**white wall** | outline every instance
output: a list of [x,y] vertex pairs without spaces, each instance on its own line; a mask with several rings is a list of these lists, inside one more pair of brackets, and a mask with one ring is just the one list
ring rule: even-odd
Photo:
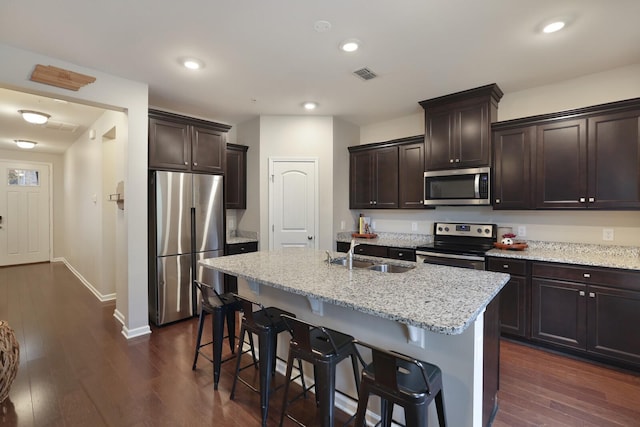
[[51,196],[52,200],[53,216],[53,252],[50,256],[54,259],[61,257],[64,252],[65,243],[64,222],[64,213],[63,188],[64,177],[63,173],[64,169],[64,158],[62,154],[53,154],[41,153],[30,151],[0,150],[0,160],[7,160],[30,161],[32,162],[49,163],[52,165],[52,192]]
[[268,217],[268,161],[270,157],[301,157],[310,158],[314,157],[318,159],[319,183],[319,232],[318,247],[322,249],[330,249],[335,239],[333,230],[333,118],[325,116],[261,116],[260,120],[259,187],[261,216],[260,221],[260,236],[262,249],[269,248]]
[[[361,211],[374,220],[377,231],[411,232],[413,221],[417,224],[419,233],[430,233],[433,221],[448,220],[494,222],[500,225],[525,226],[527,232],[526,239],[533,240],[593,243],[629,246],[640,246],[640,214],[636,211],[627,212],[623,211],[494,211],[489,207],[439,207],[434,210],[378,210]],[[585,76],[550,85],[505,94],[499,104],[498,117],[500,121],[640,97],[640,64]],[[424,133],[424,120],[421,113],[362,127],[360,144],[382,141]],[[614,242],[602,241],[602,228],[614,228]],[[348,221],[359,213],[354,211],[352,215],[339,219]]]
[[[126,243],[126,250],[118,251],[118,264],[122,266],[126,272],[126,283],[117,297],[116,309],[123,324],[123,334],[129,338],[150,332],[148,321],[147,285],[148,281],[147,254],[147,142],[148,87],[146,84],[124,79],[54,58],[0,44],[0,86],[31,93],[118,110],[126,111],[128,123],[126,134],[126,155],[122,161],[125,179],[125,186],[128,197],[123,219]],[[30,81],[28,77],[36,64],[50,65],[97,77],[95,82],[75,92]]]
[[[358,144],[360,130],[357,126],[345,121],[334,119],[333,146],[333,198],[334,202],[333,217],[333,235],[340,231],[352,230],[355,217],[350,221],[344,219],[352,216],[349,206],[349,156],[344,156],[347,151],[347,147]],[[335,242],[332,242],[332,248],[335,249]]]
[[238,230],[254,231],[259,233],[259,248],[269,247],[264,245],[261,238],[262,234],[260,228],[261,205],[260,204],[260,155],[261,151],[260,146],[260,118],[255,118],[234,127],[236,131],[237,137],[236,143],[248,146],[247,157],[247,210],[237,210],[233,212],[236,219],[236,226]]

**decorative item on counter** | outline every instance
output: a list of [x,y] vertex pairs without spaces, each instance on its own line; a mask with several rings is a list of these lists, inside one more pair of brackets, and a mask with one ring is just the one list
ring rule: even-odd
[[495,247],[500,249],[515,250],[525,250],[528,246],[526,242],[519,242],[515,240],[516,235],[512,233],[504,233],[500,242],[495,242],[494,245]]
[[360,215],[359,220],[359,224],[358,233],[361,234],[371,234],[370,225],[371,221],[370,217],[366,217],[361,214]]

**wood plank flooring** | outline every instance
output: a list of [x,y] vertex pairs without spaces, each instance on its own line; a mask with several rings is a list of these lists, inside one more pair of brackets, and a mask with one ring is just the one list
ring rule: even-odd
[[[0,268],[0,318],[8,321],[16,332],[21,346],[20,370],[8,398],[0,407],[0,426],[194,426],[251,427],[260,425],[259,396],[239,384],[235,401],[229,399],[234,363],[224,363],[218,392],[213,390],[212,365],[201,358],[196,371],[191,370],[197,322],[193,319],[153,330],[151,335],[127,341],[120,333],[121,326],[113,317],[114,303],[100,303],[62,263],[44,264]],[[640,375],[609,369],[504,341],[501,350],[501,389],[499,393],[500,409],[493,426],[640,426]],[[311,398],[296,405],[296,415],[312,424],[316,409]],[[268,425],[278,425],[282,396],[278,392],[272,400]],[[257,380],[257,373],[247,370],[247,375]],[[338,422],[344,423],[348,416],[340,414]],[[210,336],[209,321],[204,334]]]

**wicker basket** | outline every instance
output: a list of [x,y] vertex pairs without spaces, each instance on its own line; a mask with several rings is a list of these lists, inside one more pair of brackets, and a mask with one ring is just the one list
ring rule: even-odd
[[0,404],[8,397],[11,385],[16,376],[19,364],[19,345],[13,330],[6,321],[0,321]]

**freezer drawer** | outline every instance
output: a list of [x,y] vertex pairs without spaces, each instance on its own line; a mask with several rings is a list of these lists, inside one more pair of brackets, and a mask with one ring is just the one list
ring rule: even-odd
[[156,324],[161,325],[190,317],[192,316],[193,310],[191,274],[191,254],[185,255],[157,257],[157,293],[155,303],[157,307]]

